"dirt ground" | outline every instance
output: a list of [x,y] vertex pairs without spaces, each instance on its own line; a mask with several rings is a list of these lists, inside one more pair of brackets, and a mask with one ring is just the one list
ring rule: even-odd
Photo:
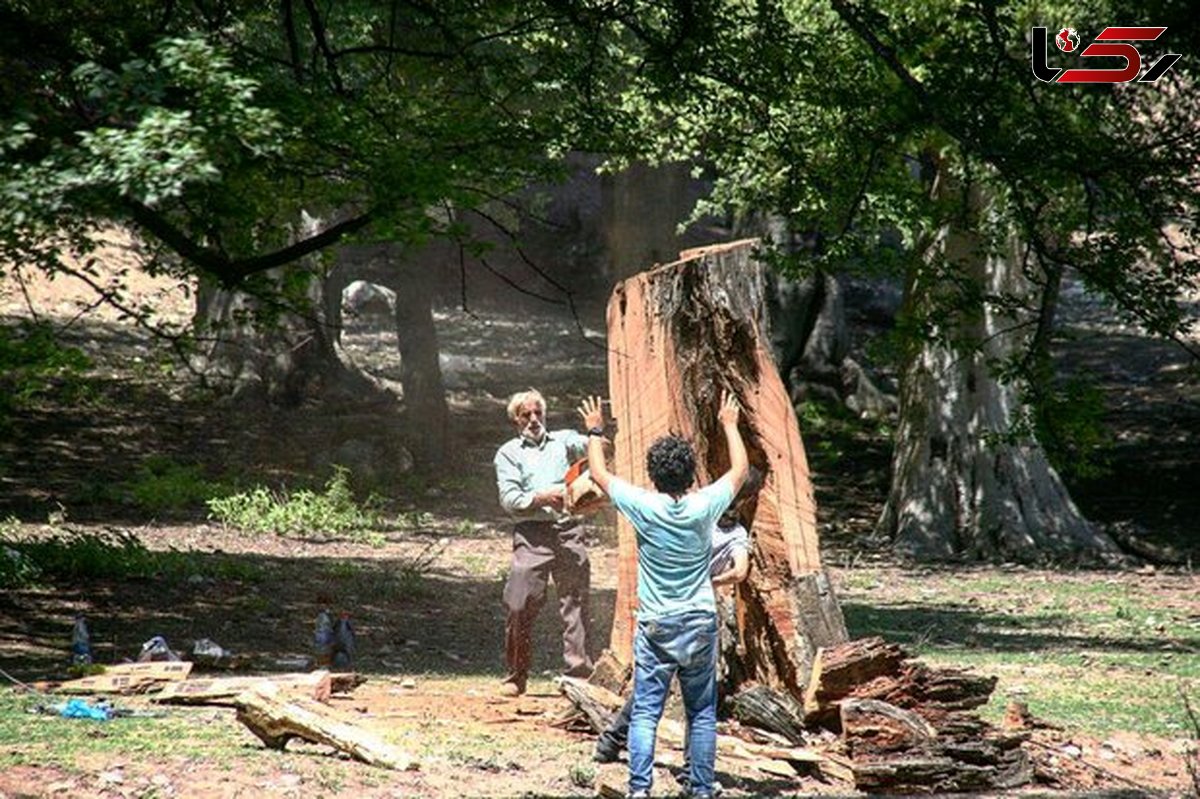
[[[315,611],[327,601],[354,614],[365,684],[331,704],[356,724],[379,732],[420,760],[419,770],[389,773],[335,756],[328,748],[292,743],[285,754],[269,752],[234,720],[232,711],[208,708],[195,711],[197,724],[233,727],[244,740],[236,761],[116,751],[82,758],[70,769],[29,763],[0,773],[0,796],[142,797],[325,796],[591,796],[599,782],[624,787],[625,766],[590,764],[593,736],[559,724],[568,705],[552,686],[558,640],[550,602],[537,625],[537,668],[544,670],[525,697],[498,698],[502,627],[500,591],[508,560],[508,541],[491,487],[490,456],[506,436],[502,396],[516,388],[536,384],[549,397],[551,426],[575,426],[571,409],[584,394],[604,392],[601,307],[597,304],[574,319],[559,312],[510,316],[444,309],[439,316],[460,468],[450,479],[399,484],[387,499],[403,521],[377,546],[343,539],[301,541],[233,532],[200,518],[143,519],[123,508],[81,502],[81,485],[122,479],[150,452],[209,468],[296,479],[311,467],[303,452],[329,418],[305,409],[282,412],[214,405],[142,366],[154,361],[149,342],[106,311],[71,323],[65,335],[90,344],[104,401],[73,408],[47,403],[21,418],[0,450],[0,517],[14,512],[34,530],[48,511],[65,507],[68,523],[87,529],[131,529],[149,548],[196,551],[203,559],[236,555],[262,572],[259,580],[137,581],[0,592],[0,664],[17,679],[32,680],[61,673],[72,613],[85,611],[93,624],[98,661],[130,658],[150,635],[161,634],[178,647],[203,636],[276,665],[307,652]],[[1042,780],[1036,791],[1118,795],[1150,791],[1181,796],[1190,784],[1181,742],[1123,733],[1099,741],[1063,729],[1033,729],[1029,746]],[[815,469],[823,543],[836,585],[862,544],[883,497],[887,452],[866,447],[840,475]],[[8,279],[0,290],[0,318],[37,312],[66,325],[88,295],[67,284],[30,279],[22,286]],[[609,518],[599,517],[592,533],[593,650],[606,646],[616,586],[616,550]],[[1137,371],[1143,403],[1173,403],[1176,421],[1200,420],[1169,355],[1128,359],[1121,368]],[[805,776],[788,783],[718,768],[728,796],[846,794],[845,788]],[[1194,477],[1169,495],[1150,532],[1184,552],[1194,543],[1176,533],[1195,512]],[[363,327],[347,331],[347,350],[385,374],[393,365],[388,333]],[[176,287],[160,283],[134,286],[167,314],[185,316],[191,300]],[[1103,485],[1083,490],[1082,504],[1117,519],[1134,511]],[[1193,427],[1167,464],[1180,481],[1196,461]],[[1154,375],[1179,384],[1178,394],[1155,395]],[[660,768],[656,794],[669,795],[674,781]],[[1176,589],[1187,602],[1195,581],[1182,580]],[[1147,445],[1145,428],[1132,439]],[[1140,580],[1132,571],[1115,579]]]

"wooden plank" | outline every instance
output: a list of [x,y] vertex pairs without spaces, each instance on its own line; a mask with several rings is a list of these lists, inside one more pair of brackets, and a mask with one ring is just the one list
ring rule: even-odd
[[167,686],[152,698],[152,702],[170,704],[197,704],[234,706],[236,698],[244,692],[260,689],[265,684],[272,684],[282,694],[306,697],[321,702],[327,702],[332,692],[332,681],[330,673],[322,670],[309,673],[237,677],[192,679]]
[[186,680],[194,664],[184,661],[154,661],[149,662],[105,665],[103,673],[57,683],[39,683],[35,686],[41,690],[72,694],[93,694],[106,693],[127,694],[144,692],[155,686]]

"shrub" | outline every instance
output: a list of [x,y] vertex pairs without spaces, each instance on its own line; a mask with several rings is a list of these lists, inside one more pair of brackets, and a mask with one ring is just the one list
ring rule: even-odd
[[82,376],[91,364],[87,356],[78,348],[62,346],[56,341],[53,328],[47,323],[24,321],[16,328],[0,327],[0,430],[8,424],[8,417],[35,397],[44,393],[56,385],[71,397],[82,394],[84,387]]
[[372,500],[361,506],[355,501],[351,490],[349,469],[336,465],[334,474],[320,493],[306,489],[277,493],[261,486],[250,491],[207,500],[210,517],[228,526],[252,532],[267,532],[279,535],[303,537],[368,531],[381,525],[382,517],[372,506]]
[[146,459],[139,468],[134,479],[123,484],[124,493],[140,508],[155,513],[202,508],[210,499],[229,493],[223,484],[206,479],[201,466],[180,464],[166,457],[157,456]]

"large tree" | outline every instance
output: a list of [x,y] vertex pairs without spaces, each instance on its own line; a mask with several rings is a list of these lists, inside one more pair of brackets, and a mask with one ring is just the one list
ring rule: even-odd
[[[57,271],[68,268],[62,252],[89,253],[98,227],[114,223],[132,226],[149,246],[145,268],[202,277],[201,331],[243,345],[250,337],[249,319],[272,320],[313,346],[285,365],[303,371],[336,372],[330,334],[321,295],[329,261],[316,256],[349,238],[394,242],[410,249],[437,235],[466,238],[462,215],[560,169],[546,149],[560,138],[554,110],[563,87],[544,77],[534,53],[545,18],[519,3],[427,2],[201,0],[161,3],[136,0],[43,3],[4,0],[0,10],[0,263]],[[409,373],[406,401],[427,412],[445,411],[435,352],[405,352]],[[430,291],[414,291],[400,298],[406,345],[436,347],[429,310]],[[207,347],[208,364],[235,374],[246,370],[229,346]],[[295,388],[294,374],[267,383]],[[258,341],[257,361],[272,362],[268,355]]]
[[1139,45],[1147,58],[1194,44],[1186,4],[1055,4],[976,2],[909,3],[896,0],[767,0],[755,3],[567,4],[627,60],[610,74],[590,66],[605,85],[620,88],[621,103],[596,110],[610,128],[626,123],[628,151],[707,165],[717,184],[705,210],[730,207],[779,215],[806,246],[784,253],[792,269],[838,271],[852,265],[891,269],[905,279],[903,386],[891,493],[880,527],[904,549],[926,557],[997,557],[1033,559],[1049,554],[1103,554],[1114,549],[1076,510],[1039,443],[1057,419],[1037,410],[1054,404],[1047,359],[1058,280],[1069,269],[1145,328],[1188,347],[1192,323],[1180,298],[1198,279],[1195,253],[1200,101],[1186,57],[1155,84],[1043,84],[1032,74],[1031,28],[1077,25],[1085,42],[1110,23],[1168,26],[1164,44]]

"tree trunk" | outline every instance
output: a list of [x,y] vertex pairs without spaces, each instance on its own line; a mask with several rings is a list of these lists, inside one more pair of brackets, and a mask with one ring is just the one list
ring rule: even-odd
[[439,359],[439,345],[432,312],[433,284],[418,261],[402,259],[398,264],[397,297],[395,317],[399,351],[401,355],[401,382],[403,387],[406,420],[415,457],[424,464],[437,469],[446,461],[449,413]]
[[[725,471],[730,460],[715,416],[722,388],[736,392],[744,409],[742,428],[750,458],[767,475],[747,524],[752,533],[751,572],[737,591],[742,638],[725,670],[737,685],[753,679],[800,700],[817,647],[846,640],[844,620],[820,563],[813,492],[795,414],[761,332],[765,269],[753,258],[754,240],[685,252],[678,262],[633,277],[617,286],[608,306],[610,395],[617,424],[615,472],[636,484],[649,486],[644,454],[654,439],[673,431],[687,437],[698,450],[698,482],[705,485]],[[636,540],[630,524],[622,517],[618,524],[618,590],[612,637],[614,652],[623,662],[630,662],[636,577]]]
[[[337,341],[341,315],[336,302],[328,303],[325,271],[310,262],[276,269],[264,274],[257,295],[223,288],[208,280],[200,282],[194,326],[201,345],[193,366],[207,379],[230,386],[233,396],[254,398],[293,407],[314,399],[328,399],[331,392],[352,399],[378,387],[341,358]],[[320,221],[304,215],[302,235],[313,235],[320,225]],[[284,287],[304,286],[299,296],[289,288],[286,301],[291,307],[283,308]]]
[[[790,277],[779,273],[777,269],[767,269],[765,303],[769,324],[769,340],[778,371],[790,391],[793,404],[814,399],[845,406],[860,416],[878,418],[894,412],[897,406],[896,398],[880,390],[859,363],[850,356],[850,337],[841,282],[833,275],[823,270],[803,278]],[[739,227],[757,230],[787,254],[805,249],[783,217],[772,215],[747,221]]]
[[[987,303],[949,323],[945,320],[946,279],[936,277],[943,272],[962,277],[983,296],[1014,296],[1027,308],[1038,308],[1012,239],[1004,252],[990,252],[978,231],[987,223],[988,206],[978,186],[970,189],[970,219],[961,219],[939,231],[923,265],[910,279],[906,297],[907,312],[932,325],[937,337],[921,341],[903,370],[898,427],[890,493],[879,524],[880,532],[892,537],[898,550],[921,559],[1010,559],[1029,562],[1049,556],[1117,556],[1115,544],[1082,516],[1032,433],[1016,432],[1023,412],[1016,385],[999,381],[992,366],[1026,346],[1030,321],[1020,312],[1002,311]],[[935,190],[948,198],[962,194],[942,173],[935,182]],[[953,349],[945,341],[963,342]]]

